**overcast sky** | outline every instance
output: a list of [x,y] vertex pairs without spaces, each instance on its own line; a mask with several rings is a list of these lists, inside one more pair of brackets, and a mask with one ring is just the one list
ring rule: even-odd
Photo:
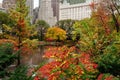
[[2,0],[0,0],[0,3],[2,3]]
[[[39,2],[38,1],[40,0],[34,0],[34,8],[38,6]],[[0,2],[1,4],[3,0],[0,0]]]

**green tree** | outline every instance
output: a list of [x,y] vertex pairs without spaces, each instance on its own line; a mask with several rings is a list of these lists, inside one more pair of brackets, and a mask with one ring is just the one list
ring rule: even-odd
[[[8,43],[4,43],[0,44],[0,78],[6,76],[8,73],[7,68],[8,70],[8,65],[9,67],[12,63],[13,65],[13,61],[14,63],[17,57],[17,54],[15,53],[13,44],[6,42]],[[13,55],[13,53],[14,53],[14,54]]]
[[33,78],[30,74],[29,76],[27,75],[28,71],[28,67],[23,65],[22,65],[18,67],[14,70],[14,73],[13,71],[8,80],[33,80]]
[[49,24],[47,23],[43,20],[39,20],[36,22],[37,32],[39,34],[37,34],[40,41],[42,41],[44,38],[44,34],[49,27]]
[[69,40],[73,38],[70,36],[72,36],[73,26],[72,28],[73,24],[77,21],[75,20],[67,19],[69,20],[62,20],[57,22],[56,25],[62,29],[66,31],[67,35],[67,39]]
[[120,68],[119,70],[120,64],[120,56],[119,52],[118,48],[119,50],[118,45],[117,47],[114,41],[111,45],[107,46],[105,50],[104,51],[105,54],[100,55],[100,58],[98,62],[97,60],[98,66],[98,68],[101,73],[109,73],[115,76],[120,76]]
[[[75,34],[80,33],[80,37],[81,37],[79,41],[79,48],[81,52],[83,52],[90,53],[91,55],[92,60],[96,62],[98,65],[98,69],[100,73],[109,73],[117,77],[118,75],[119,77],[120,68],[119,70],[120,64],[120,58],[119,60],[120,54],[119,55],[120,49],[120,33],[114,30],[109,32],[109,34],[105,28],[105,26],[109,25],[109,22],[103,22],[106,24],[102,24],[101,19],[102,18],[98,18],[96,19],[93,15],[91,18],[82,20],[75,23],[73,27],[74,29],[73,31]],[[108,28],[109,29],[110,25]],[[101,16],[103,16],[102,14]]]

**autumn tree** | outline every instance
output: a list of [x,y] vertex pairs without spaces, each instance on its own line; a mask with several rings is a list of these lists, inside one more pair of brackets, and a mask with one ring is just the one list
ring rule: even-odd
[[[108,8],[110,9],[113,21],[117,32],[119,32],[120,30],[119,15],[120,17],[119,7],[117,6],[120,6],[120,5],[118,5],[120,2],[116,0],[111,0],[111,5],[109,2]],[[117,3],[118,3],[118,4],[117,5]]]
[[15,22],[15,25],[11,27],[7,25],[4,25],[4,29],[8,32],[6,33],[5,34],[6,39],[10,39],[16,41],[18,44],[18,49],[21,50],[18,56],[18,65],[20,65],[20,57],[21,53],[28,53],[32,52],[29,50],[32,50],[37,44],[36,40],[30,40],[30,37],[34,35],[35,35],[34,27],[28,23],[30,23],[30,22],[28,18],[27,19],[28,15],[28,7],[26,5],[26,0],[17,0],[17,3],[15,9],[10,9],[9,14],[10,18]]
[[[98,4],[97,2],[97,6],[96,3],[92,3],[90,6],[93,8],[94,5],[93,15],[91,15],[95,17],[96,15],[97,21],[100,21],[100,23],[105,29],[108,34],[110,30],[109,28],[111,28],[110,24],[111,25],[114,26],[114,28],[118,33],[119,31],[119,25],[120,27],[119,23],[120,24],[119,18],[120,14],[119,9],[120,4],[119,6],[119,1],[115,0],[100,0]],[[110,25],[108,25],[109,23]],[[96,6],[98,7],[95,7]]]
[[52,40],[50,39],[54,40],[61,41],[66,39],[66,32],[62,29],[58,27],[50,27],[52,28],[48,28],[46,35],[46,37],[49,41],[49,39]]
[[66,20],[61,20],[56,23],[57,26],[66,31],[67,35],[67,39],[69,40],[72,39],[71,35],[72,37],[72,33],[73,27],[72,29],[73,24],[77,21],[75,20],[68,19]]
[[[98,63],[98,69],[100,73],[109,73],[115,76],[119,75],[119,68],[118,70],[119,64],[119,45],[120,47],[119,42],[120,38],[119,31],[115,30],[114,30],[110,27],[114,27],[113,23],[111,23],[111,20],[114,21],[113,18],[112,14],[111,13],[109,8],[108,10],[108,7],[104,4],[108,4],[106,3],[103,4],[105,5],[101,4],[100,5],[97,9],[93,12],[91,17],[87,19],[85,19],[75,23],[73,27],[75,32],[73,33],[80,33],[80,37],[81,37],[79,42],[79,44],[80,42],[79,47],[81,51],[86,52],[91,54],[93,60],[97,63]],[[115,14],[116,17],[119,14]],[[104,6],[101,6],[102,5]]]
[[14,25],[14,21],[11,19],[10,18],[7,13],[3,12],[0,11],[0,28],[3,33],[4,31],[3,24],[12,25]]
[[39,34],[37,34],[39,38],[39,40],[41,40],[42,41],[44,37],[44,34],[49,27],[49,24],[43,20],[39,20],[36,22],[37,32]]

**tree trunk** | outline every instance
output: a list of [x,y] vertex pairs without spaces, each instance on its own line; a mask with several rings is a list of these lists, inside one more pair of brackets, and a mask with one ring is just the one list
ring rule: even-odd
[[113,6],[110,6],[112,13],[112,17],[114,21],[117,33],[118,31],[119,33],[119,24],[116,17],[114,13],[114,11],[112,7]]
[[[17,61],[17,65],[18,67],[21,63],[20,59],[21,55],[20,56],[21,52],[21,51],[19,51]],[[20,50],[21,48],[21,36],[19,34],[19,38],[18,36],[19,40],[18,49]]]

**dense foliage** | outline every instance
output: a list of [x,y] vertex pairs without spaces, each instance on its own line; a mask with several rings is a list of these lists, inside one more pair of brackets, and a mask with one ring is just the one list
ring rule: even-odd
[[[37,39],[35,39],[31,40],[30,37],[35,35],[36,32],[34,26],[30,25],[30,20],[28,18],[28,7],[26,5],[26,0],[17,0],[16,3],[17,3],[15,8],[14,9],[10,9],[9,12],[8,16],[9,16],[10,19],[14,21],[14,25],[11,25],[5,24],[3,26],[4,31],[5,32],[1,33],[2,38],[7,40],[9,39],[14,41],[18,44],[17,46],[19,50],[21,50],[20,52],[25,54],[30,53],[32,53],[34,48],[37,47]],[[17,56],[19,56],[18,59],[18,66],[20,63],[20,54]]]
[[61,20],[56,23],[57,26],[66,31],[67,37],[68,40],[72,40],[72,35],[73,27],[72,27],[76,21],[77,20],[66,19],[68,20]]
[[9,17],[7,13],[0,11],[0,31],[1,29],[4,33],[3,24],[11,25],[14,25],[14,21]]
[[50,59],[52,59],[51,62],[48,63],[42,67],[38,70],[38,75],[36,75],[42,78],[47,78],[49,80],[60,80],[65,79],[69,80],[70,79],[76,80],[83,79],[81,80],[91,79],[95,79],[96,76],[93,75],[97,73],[96,72],[95,68],[97,68],[97,64],[93,63],[90,59],[90,55],[86,53],[82,53],[81,55],[77,54],[74,54],[75,47],[67,48],[69,47],[64,46],[62,47],[55,48],[51,48],[45,53],[44,57]]
[[47,30],[46,37],[47,40],[52,40],[61,41],[66,39],[66,32],[62,29],[58,27],[53,27],[51,28],[50,28]]
[[98,61],[97,61],[99,66],[98,68],[100,72],[105,73],[109,73],[115,76],[120,75],[120,68],[119,70],[120,64],[120,58],[119,49],[118,45],[117,47],[115,43],[111,43],[111,45],[107,46],[105,50],[104,49],[104,54],[101,54],[99,57],[101,58],[97,60],[100,60]]
[[9,79],[6,80],[33,80],[32,76],[30,74],[29,76],[27,75],[28,71],[28,67],[27,67],[23,65],[22,65],[18,67],[13,71],[15,72],[12,72],[9,78]]
[[9,75],[8,68],[11,64],[13,64],[13,61],[14,63],[17,57],[17,54],[15,50],[13,49],[15,49],[12,43],[8,42],[0,44],[0,77],[3,77],[7,75],[8,73]]
[[[5,77],[5,80],[32,80],[32,79],[28,77],[27,72],[27,68],[19,66],[21,63],[21,56],[24,52],[24,54],[33,53],[33,50],[37,47],[38,43],[39,42],[35,39],[32,39],[31,41],[30,37],[35,35],[35,30],[34,26],[31,25],[29,20],[28,17],[28,7],[26,5],[26,0],[17,0],[16,3],[17,3],[15,8],[14,9],[10,9],[7,14],[3,14],[3,18],[2,15],[0,17],[2,18],[0,22],[1,22],[2,28],[2,32],[0,36],[1,37],[0,44],[0,77]],[[11,70],[10,70],[11,65],[17,66],[17,68],[15,67],[11,67],[14,68],[13,70]],[[16,61],[17,59],[17,65],[15,61]],[[7,19],[6,21],[5,23],[5,19]],[[9,24],[13,23],[12,24],[12,25]],[[15,72],[14,70],[15,69]]]
[[[70,30],[73,35],[72,37],[74,41],[77,37],[77,35],[80,35],[80,38],[78,42],[77,43],[77,50],[76,47],[74,49],[69,47],[52,48],[47,51],[44,57],[49,59],[50,61],[38,69],[37,73],[38,73],[36,77],[34,78],[37,80],[44,78],[50,80],[94,80],[119,80],[120,78],[120,68],[119,70],[120,64],[120,42],[119,23],[119,18],[120,16],[118,11],[115,15],[114,13],[109,14],[114,7],[113,5],[111,8],[111,3],[107,3],[107,5],[105,5],[102,1],[99,6],[95,8],[97,8],[97,10],[93,9],[93,12],[90,18],[87,18],[79,21],[75,21],[75,22],[71,27],[64,26],[67,27],[66,29],[70,27],[73,30]],[[111,9],[106,9],[109,7]],[[63,26],[65,25],[62,22]],[[104,6],[105,8],[102,7]],[[78,50],[77,52],[75,51]]]
[[40,41],[44,40],[45,36],[46,35],[44,35],[49,27],[49,24],[43,20],[38,20],[36,23],[37,35],[37,36]]
[[[101,79],[110,80],[119,80],[116,75],[112,74],[113,73],[112,71],[108,72],[104,72],[104,71],[109,70],[110,66],[114,67],[114,68],[116,67],[108,64],[112,62],[108,60],[110,59],[108,58],[104,59],[106,60],[107,59],[108,62],[104,63],[104,64],[102,63],[103,65],[99,65],[101,64],[99,63],[98,64],[93,61],[91,57],[92,57],[89,53],[81,52],[81,54],[76,54],[75,52],[76,48],[74,46],[69,48],[65,46],[61,47],[59,47],[55,48],[57,47],[49,48],[45,53],[44,58],[48,58],[49,60],[50,61],[41,67],[36,71],[36,75],[35,80],[45,79],[50,80],[80,80],[103,80]],[[114,71],[119,70],[118,68],[116,69],[114,69],[110,68]],[[100,60],[99,62],[102,62],[104,61]],[[117,75],[119,75],[119,72],[117,72]],[[116,65],[115,62],[114,65]],[[102,66],[104,67],[102,69]],[[101,70],[98,69],[100,68]],[[118,59],[117,57],[116,59]],[[119,61],[118,62],[119,64]],[[107,69],[104,69],[105,68]]]
[[[3,25],[2,28],[3,32],[0,36],[2,38],[0,41],[0,77],[7,77],[6,80],[8,79],[13,80],[32,80],[33,76],[35,80],[119,80],[120,78],[120,25],[120,14],[118,8],[115,3],[108,0],[101,0],[104,2],[101,2],[98,6],[94,7],[95,4],[93,3],[90,5],[92,10],[92,14],[90,18],[87,18],[79,21],[73,20],[65,20],[59,21],[56,25],[59,27],[52,27],[48,28],[48,24],[41,20],[36,23],[40,32],[41,39],[39,40],[44,40],[42,39],[45,31],[46,33],[45,38],[47,39],[45,40],[63,41],[71,39],[75,41],[72,45],[68,46],[54,47],[50,47],[45,51],[45,55],[43,57],[48,59],[48,61],[44,64],[43,64],[36,68],[29,68],[22,66],[18,66],[14,71],[9,74],[8,69],[9,66],[14,62],[17,57],[18,61],[18,65],[20,65],[20,59],[21,53],[25,53],[25,54],[34,52],[35,53],[33,49],[35,49],[38,44],[37,40],[32,38],[34,37],[32,36],[36,36],[37,32],[35,32],[36,29],[31,25],[27,15],[28,13],[28,8],[25,4],[26,0],[17,0],[17,2],[16,9],[11,9],[9,12],[9,16],[6,17],[6,14],[4,17],[8,19],[8,22],[5,23],[5,21],[3,17],[3,21],[0,25],[4,24]],[[9,25],[9,19],[14,22],[12,23],[15,25]],[[18,54],[16,53],[18,50]]]

